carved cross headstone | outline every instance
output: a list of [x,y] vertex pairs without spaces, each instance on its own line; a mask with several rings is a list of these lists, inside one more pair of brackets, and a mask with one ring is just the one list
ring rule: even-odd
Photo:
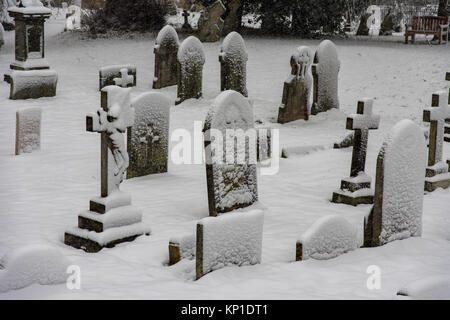
[[36,150],[40,150],[41,124],[41,114],[42,112],[41,108],[31,107],[32,108],[21,109],[16,112],[16,130],[15,153],[17,155],[24,153],[30,153]]
[[371,247],[379,246],[395,240],[399,240],[414,236],[420,236],[422,231],[422,221],[424,173],[426,158],[426,142],[421,128],[410,120],[402,120],[394,126],[389,135],[385,140],[378,156],[377,162],[374,205],[369,217],[365,222],[364,239],[364,247]]
[[366,98],[358,102],[357,110],[357,114],[353,114],[348,117],[346,128],[349,130],[355,130],[350,177],[341,181],[341,190],[334,193],[332,201],[336,203],[343,203],[351,205],[365,204],[369,204],[373,203],[373,198],[371,189],[371,178],[364,173],[368,140],[369,130],[378,129],[380,120],[380,116],[373,114],[373,99]]
[[129,65],[115,65],[107,66],[100,68],[99,73],[99,90],[107,86],[114,85],[125,87],[132,87],[137,85],[137,75],[136,66],[128,64]]
[[219,40],[221,35],[224,23],[222,16],[226,11],[226,9],[221,0],[218,0],[206,8],[206,12],[202,11],[198,24],[199,35],[199,39],[203,42],[215,42]]
[[450,120],[450,106],[448,103],[448,96],[446,91],[440,91],[432,94],[432,104],[431,108],[425,108],[423,115],[423,120],[430,123],[429,145],[428,160],[428,166],[426,170],[426,174],[427,178],[425,182],[425,190],[430,192],[439,187],[446,188],[450,187],[450,176],[448,173],[448,165],[443,162],[444,125],[446,120]]
[[115,84],[116,85],[121,87],[124,88],[128,87],[133,84],[134,80],[134,78],[132,75],[128,75],[128,71],[127,68],[122,68],[120,71],[120,78],[114,78],[113,80]]
[[310,95],[313,81],[310,69],[312,61],[312,53],[308,46],[300,46],[291,57],[290,63],[291,65],[291,74],[284,83],[282,103],[279,109],[278,118],[278,123],[284,123],[300,119],[308,120],[309,116],[310,102]]
[[339,109],[338,88],[338,76],[340,68],[340,64],[335,44],[329,40],[323,40],[320,44],[315,54],[314,61],[312,68],[312,72],[314,80],[313,103],[311,111],[313,115],[335,108]]
[[203,131],[204,135],[209,211],[210,216],[214,216],[253,204],[258,198],[257,189],[256,152],[256,144],[257,136],[254,128],[253,109],[245,97],[235,91],[229,90],[221,93],[215,100],[206,118]]
[[191,36],[184,40],[179,48],[177,56],[177,81],[178,85],[177,90],[177,96],[176,105],[190,98],[200,98],[202,95],[202,86],[203,66],[205,62],[205,57],[203,45],[196,37]]
[[234,90],[247,97],[248,95],[246,84],[246,65],[248,60],[248,56],[245,43],[240,34],[233,31],[227,35],[222,44],[219,56],[219,61],[221,65],[221,91],[230,90]]
[[161,29],[157,37],[154,48],[155,62],[155,67],[153,85],[153,89],[160,89],[164,87],[175,85],[177,84],[177,54],[179,47],[179,41],[177,32],[172,26],[168,25]]
[[143,176],[151,174],[167,172],[168,164],[169,125],[170,109],[170,101],[163,93],[154,92],[145,93],[132,100],[132,107],[135,112],[135,121],[132,127],[128,128],[127,141],[127,147],[130,159],[130,164],[127,171],[127,178]]
[[131,107],[130,94],[131,89],[114,86],[107,86],[101,90],[101,108],[94,114],[88,115],[86,119],[86,131],[100,133],[101,141],[101,196],[91,199],[89,211],[81,213],[78,217],[78,228],[69,229],[65,234],[65,243],[76,248],[81,248],[88,252],[97,252],[106,247],[112,247],[119,243],[133,240],[144,233],[149,235],[150,229],[142,224],[142,211],[131,205],[131,196],[123,192],[119,188],[129,164],[129,159],[125,143],[125,131],[134,124],[134,111]]
[[184,18],[184,24],[182,25],[182,29],[186,32],[192,31],[192,28],[190,24],[189,23],[188,19],[190,15],[188,11],[189,10],[184,9],[182,15]]

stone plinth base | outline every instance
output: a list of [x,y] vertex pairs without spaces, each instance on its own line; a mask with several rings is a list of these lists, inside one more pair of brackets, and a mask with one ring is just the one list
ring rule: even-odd
[[445,189],[450,187],[450,181],[449,164],[448,160],[447,163],[441,162],[431,167],[427,167],[426,170],[425,187],[425,191],[431,192],[437,189],[437,188],[441,188]]
[[52,97],[56,95],[56,89],[58,77],[56,72],[53,70],[40,70],[20,71],[12,70],[9,74],[4,74],[4,81],[10,84],[10,99],[14,100],[27,99],[35,99],[43,97]]
[[360,204],[373,204],[373,191],[371,188],[371,178],[364,174],[360,174],[359,176],[346,178],[341,181],[341,189],[333,193],[332,202],[337,203],[341,203],[356,206]]

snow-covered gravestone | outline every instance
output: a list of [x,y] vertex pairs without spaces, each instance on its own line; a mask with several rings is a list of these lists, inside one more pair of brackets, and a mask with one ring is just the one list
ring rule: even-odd
[[442,188],[446,188],[450,187],[450,175],[448,165],[443,160],[443,153],[444,131],[445,121],[450,119],[450,106],[448,103],[448,95],[446,91],[440,91],[432,94],[432,104],[431,108],[425,108],[423,116],[423,120],[426,122],[430,122],[429,146],[428,159],[428,165],[426,169],[425,190],[431,192],[440,187]]
[[40,150],[41,123],[41,109],[36,107],[29,108],[23,109],[16,112],[16,130],[15,153],[17,155],[24,153],[30,153],[36,150]]
[[198,24],[198,31],[199,39],[203,42],[215,42],[219,40],[221,35],[224,24],[224,20],[222,18],[223,14],[226,12],[226,8],[221,0],[218,0],[205,9],[201,13]]
[[128,128],[127,141],[127,148],[130,159],[130,164],[127,170],[127,178],[143,176],[151,174],[167,172],[168,164],[168,139],[169,131],[170,103],[169,99],[161,93],[153,92],[145,93],[132,100],[132,107],[135,112],[135,121],[133,126]]
[[116,85],[123,87],[131,87],[136,86],[137,82],[137,75],[136,66],[132,65],[114,65],[110,66],[106,66],[99,69],[99,90],[102,90],[105,86]]
[[262,211],[258,210],[252,210],[247,212],[237,212],[233,214],[216,217],[210,217],[203,219],[197,224],[196,245],[196,278],[199,279],[203,276],[208,273],[230,265],[245,266],[261,263],[262,243],[264,216]]
[[66,22],[65,31],[73,30],[77,30],[81,29],[81,6],[73,5],[72,5],[67,8],[68,12],[66,15]]
[[64,239],[65,244],[90,252],[97,252],[106,247],[110,248],[119,243],[130,241],[141,235],[150,233],[150,229],[142,223],[142,211],[131,205],[131,196],[121,191],[119,187],[124,178],[125,172],[129,164],[129,159],[126,147],[124,134],[128,128],[134,124],[134,111],[131,107],[130,96],[130,89],[116,86],[107,86],[101,90],[101,107],[96,113],[88,115],[86,119],[86,129],[90,132],[97,132],[101,134],[101,196],[90,199],[90,211],[82,212],[78,217],[78,228],[73,228],[66,231]]
[[199,99],[202,95],[202,84],[203,66],[205,62],[205,55],[203,46],[199,39],[193,36],[190,36],[182,42],[177,54],[177,82],[178,84],[176,105],[188,99],[194,98]]
[[349,251],[354,250],[358,247],[357,229],[344,218],[336,215],[329,215],[321,218],[314,223],[301,237],[297,242],[296,247],[296,261],[306,260],[310,258],[321,260],[331,259]]
[[158,34],[154,48],[155,62],[155,67],[153,85],[153,89],[160,89],[164,87],[175,85],[177,84],[177,56],[179,45],[179,39],[176,31],[171,25],[167,25],[162,28]]
[[219,56],[219,61],[221,65],[221,91],[230,90],[236,91],[247,97],[248,95],[246,84],[246,67],[248,56],[244,41],[240,34],[233,31],[226,36],[222,44]]
[[341,181],[341,189],[333,193],[332,201],[336,203],[343,203],[355,206],[361,204],[373,204],[373,194],[371,188],[371,177],[365,173],[365,167],[369,130],[378,129],[380,120],[380,116],[373,114],[373,99],[366,98],[358,102],[357,110],[357,114],[350,115],[347,119],[347,130],[354,130],[352,161],[350,173],[350,177]]
[[252,205],[258,198],[257,189],[256,146],[257,136],[254,128],[253,109],[245,97],[235,91],[229,90],[221,93],[215,100],[207,115],[203,130],[204,136],[209,212],[210,216],[216,216],[239,208],[243,208]]
[[290,62],[291,66],[291,74],[284,83],[282,103],[279,109],[278,118],[278,123],[284,123],[301,119],[308,120],[310,108],[310,98],[313,80],[310,70],[312,62],[312,53],[309,47],[301,46],[295,50],[297,51],[291,56]]
[[425,175],[426,155],[426,144],[423,132],[420,127],[410,120],[402,120],[394,126],[389,135],[385,140],[378,156],[377,163],[374,205],[368,217],[365,221],[364,242],[364,247],[373,247],[383,245],[391,241],[404,239],[413,236],[420,236],[422,231],[423,189]]
[[312,72],[314,81],[313,100],[313,104],[310,112],[315,115],[321,112],[324,112],[333,108],[339,108],[338,89],[338,76],[340,68],[340,64],[335,44],[329,40],[323,40],[320,44],[315,54],[314,61],[312,67]]

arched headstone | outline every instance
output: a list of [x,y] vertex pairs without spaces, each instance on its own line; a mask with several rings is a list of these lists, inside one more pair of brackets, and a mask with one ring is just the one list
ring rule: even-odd
[[300,119],[308,120],[310,109],[310,98],[313,80],[310,68],[312,63],[313,55],[309,47],[303,46],[297,48],[290,61],[291,67],[291,74],[284,83],[282,103],[279,109],[278,118],[278,123],[284,123]]
[[127,172],[127,178],[143,176],[151,174],[167,172],[168,164],[168,139],[169,133],[170,101],[166,96],[161,93],[155,92],[148,92],[140,95],[131,102],[135,112],[135,121],[132,127],[128,128],[127,142],[127,146],[130,162]]
[[427,156],[425,139],[421,128],[410,120],[402,120],[394,126],[389,135],[385,140],[379,153],[377,163],[374,205],[369,217],[365,223],[364,246],[369,247],[379,246],[395,240],[399,240],[414,236],[420,236],[422,231],[423,190],[425,175],[425,168]]
[[171,25],[167,25],[161,29],[156,39],[156,42],[154,47],[155,65],[153,85],[153,89],[158,89],[169,86],[176,85],[177,83],[177,55],[179,47],[179,39],[176,31]]
[[191,36],[184,40],[179,48],[177,56],[177,76],[178,90],[176,104],[178,104],[190,98],[200,98],[202,95],[202,82],[203,66],[205,62],[205,55],[203,46],[199,39],[193,36]]
[[219,60],[221,64],[221,91],[230,90],[234,90],[247,97],[248,94],[246,84],[246,65],[248,60],[248,56],[244,40],[238,32],[230,32],[225,38],[222,44],[219,56]]
[[229,90],[221,93],[214,101],[205,121],[204,129],[205,153],[208,193],[209,211],[210,216],[214,216],[240,208],[246,207],[257,201],[258,196],[257,192],[256,145],[257,136],[254,128],[253,109],[245,97],[235,91]]
[[316,114],[335,108],[339,109],[338,88],[338,76],[340,68],[340,60],[339,62],[336,46],[329,40],[323,40],[320,44],[315,54],[314,63],[312,66],[312,71],[314,79],[313,106],[312,106],[311,114]]

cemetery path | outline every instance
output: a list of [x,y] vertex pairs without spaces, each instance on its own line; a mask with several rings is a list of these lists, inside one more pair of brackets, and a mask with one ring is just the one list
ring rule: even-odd
[[[362,231],[363,217],[369,213],[370,206],[349,207],[330,203],[332,192],[339,187],[340,180],[350,173],[351,149],[334,150],[329,147],[346,134],[345,125],[346,114],[355,113],[357,98],[375,97],[374,113],[382,115],[380,129],[370,132],[366,168],[366,172],[374,178],[377,153],[388,130],[399,120],[409,118],[422,126],[422,109],[431,102],[431,92],[449,87],[444,81],[445,71],[450,71],[448,61],[450,50],[448,46],[409,45],[350,41],[336,41],[341,62],[339,89],[341,109],[314,116],[307,122],[300,120],[283,125],[275,124],[285,78],[290,72],[289,60],[292,50],[301,45],[317,47],[318,41],[287,39],[245,39],[249,55],[247,80],[249,96],[253,101],[258,126],[280,128],[281,146],[325,146],[324,150],[280,160],[280,169],[277,175],[259,177],[259,203],[254,206],[265,209],[265,217],[262,264],[250,267],[230,267],[214,272],[195,282],[194,261],[185,261],[167,268],[169,237],[194,231],[196,221],[208,215],[205,170],[204,165],[169,165],[169,173],[127,180],[122,185],[123,190],[132,194],[133,203],[144,210],[144,221],[151,225],[153,235],[91,255],[62,244],[64,230],[75,225],[78,212],[88,209],[88,199],[99,194],[100,156],[98,135],[85,132],[85,115],[99,108],[98,69],[104,65],[132,63],[137,65],[138,86],[133,89],[133,96],[149,90],[153,76],[153,36],[145,35],[127,39],[80,40],[76,34],[58,34],[63,24],[56,20],[48,23],[46,57],[59,76],[57,97],[22,101],[8,101],[9,85],[0,83],[0,257],[10,250],[31,243],[45,243],[56,247],[82,269],[82,290],[69,291],[65,285],[51,286],[35,285],[0,295],[0,299],[29,298],[87,299],[94,298],[204,299],[219,298],[225,299],[376,298],[393,298],[398,290],[407,283],[429,275],[447,274],[450,267],[450,216],[448,210],[450,190],[440,190],[425,196],[423,221],[424,231],[423,237],[394,242],[379,248],[357,250],[328,261],[307,261],[295,264],[295,242],[298,236],[320,217],[331,214],[341,214]],[[219,94],[220,84],[218,55],[220,43],[205,43],[206,58],[203,87],[204,99],[188,100],[171,109],[170,132],[182,127],[193,133],[194,121],[203,121],[211,101]],[[42,143],[40,152],[14,157],[15,111],[28,106],[42,107]],[[6,44],[0,53],[0,73],[6,72],[13,59],[12,33],[7,31]],[[380,290],[368,290],[366,268],[371,265],[379,265],[382,271],[382,286]],[[159,90],[175,101],[176,86]],[[445,155],[450,158],[450,147],[445,145]]]

